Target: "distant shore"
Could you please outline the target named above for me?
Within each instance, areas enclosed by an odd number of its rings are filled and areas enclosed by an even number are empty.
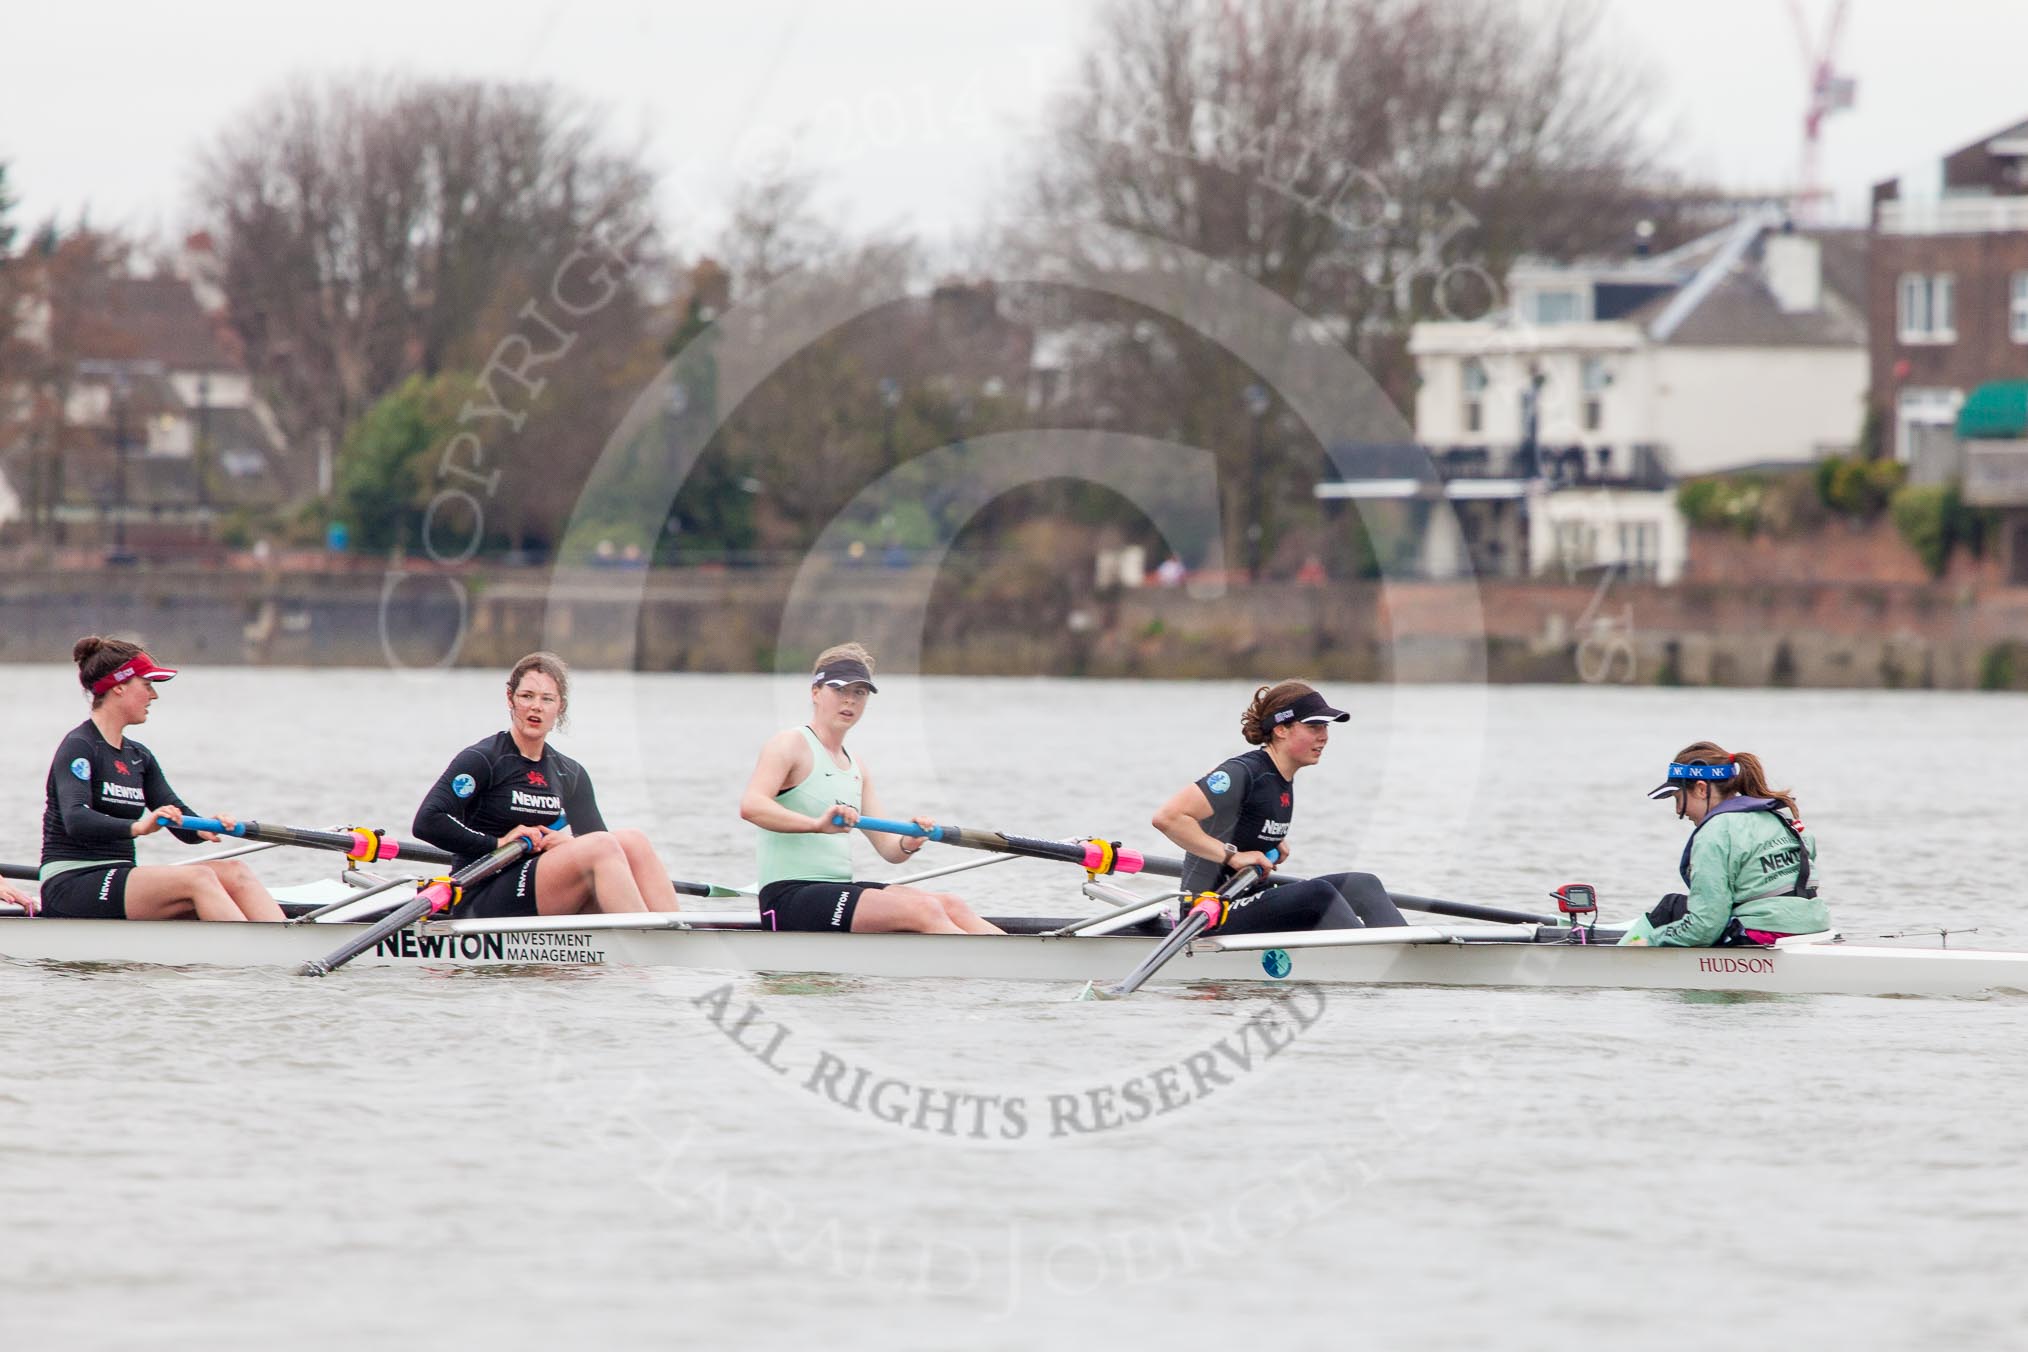
[[[2028,590],[1957,579],[1942,582],[1706,581],[1663,587],[1617,581],[1341,582],[1127,588],[1089,595],[972,598],[927,567],[685,568],[635,572],[475,566],[460,570],[309,571],[175,567],[15,570],[0,578],[0,662],[63,661],[80,632],[135,633],[181,661],[260,665],[501,667],[537,646],[556,646],[583,667],[706,672],[774,671],[809,659],[800,649],[841,634],[863,638],[899,668],[968,675],[1220,678],[1301,674],[1321,679],[1418,682],[1467,681],[1847,688],[2028,689]]]

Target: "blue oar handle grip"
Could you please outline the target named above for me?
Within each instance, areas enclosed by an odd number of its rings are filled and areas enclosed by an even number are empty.
[[[228,828],[216,818],[200,817],[186,814],[181,823],[165,823],[165,825],[175,825],[179,829],[240,837],[245,835],[245,827],[244,823]]]
[[[858,829],[926,839],[933,841],[942,841],[942,827],[937,827],[926,829],[911,822],[861,816],[856,823]],[[843,816],[834,815],[832,819],[833,825],[845,825]]]

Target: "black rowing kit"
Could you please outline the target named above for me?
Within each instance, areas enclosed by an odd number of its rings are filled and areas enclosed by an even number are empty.
[[[190,811],[169,785],[155,756],[142,743],[126,738],[118,748],[111,745],[89,717],[64,737],[56,752],[47,778],[40,875],[40,903],[43,914],[61,918],[123,918],[126,879],[137,861],[131,827],[149,808],[168,806]],[[178,840],[195,844],[203,839],[195,833],[169,827]]]
[[[581,764],[546,745],[540,761],[523,757],[510,733],[502,731],[461,751],[440,776],[418,810],[412,826],[417,838],[455,854],[453,870],[460,869],[497,849],[499,839],[520,826],[570,829],[576,836],[605,830],[589,775]],[[460,917],[536,915],[535,877],[543,855],[536,853],[469,889],[454,913]]]
[[[1269,882],[1223,904],[1220,920],[1206,932],[1233,934],[1407,924],[1378,878],[1367,873],[1339,873],[1280,884]],[[1235,853],[1278,850],[1289,835],[1293,814],[1293,786],[1265,749],[1257,748],[1227,760],[1196,782],[1212,807],[1212,815],[1200,824],[1211,837],[1235,846]],[[1185,860],[1181,886],[1190,895],[1214,892],[1233,875],[1229,866],[1192,855]]]

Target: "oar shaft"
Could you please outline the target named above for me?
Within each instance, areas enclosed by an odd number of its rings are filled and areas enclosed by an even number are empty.
[[[1566,924],[1555,917],[1505,908],[1396,893],[1389,894],[1401,910],[1502,923],[1555,926]]]
[[[418,920],[449,903],[455,891],[492,876],[520,858],[530,849],[531,843],[524,837],[515,840],[453,874],[446,880],[436,882],[420,889],[413,901],[398,908],[326,957],[306,963],[299,970],[300,975],[319,976],[326,975]]]
[[[1167,938],[1162,941],[1154,952],[1126,978],[1106,991],[1108,997],[1118,997],[1131,994],[1213,922],[1212,910],[1200,897]],[[1214,895],[1218,902],[1227,901],[1245,891],[1260,875],[1260,870],[1252,865],[1237,871]],[[1271,852],[1269,857],[1274,858],[1278,852]]]
[[[1109,995],[1120,996],[1131,994],[1206,928],[1211,921],[1207,911],[1193,909],[1147,959],[1123,980],[1109,989]]]
[[[455,861],[452,853],[418,842],[406,841],[357,828],[336,832],[244,821],[228,829],[216,818],[186,817],[182,825],[188,829],[256,840],[271,844],[344,851],[350,858],[365,861],[409,860],[420,863],[445,864]],[[705,883],[671,879],[672,887],[680,894],[701,897],[733,897],[743,895],[738,890]]]
[[[382,861],[399,858],[423,863],[442,864],[453,862],[452,853],[425,844],[400,840],[372,831],[356,828],[335,832],[241,820],[229,829],[219,819],[187,816],[180,825],[186,829],[308,848],[341,850],[356,859]]]
[[[861,816],[857,822],[858,829],[925,839],[964,848],[1074,863],[1092,872],[1154,873],[1177,877],[1181,870],[1181,862],[1143,856],[1139,851],[1127,848],[1112,850],[1096,841],[1062,841],[1011,834],[995,830],[943,825],[924,828],[912,822]]]
[[[36,866],[0,863],[0,877],[25,881],[34,881],[38,879],[39,871]]]

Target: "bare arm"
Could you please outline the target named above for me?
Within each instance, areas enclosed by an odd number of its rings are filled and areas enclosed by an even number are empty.
[[[1200,786],[1193,782],[1183,787],[1160,807],[1151,820],[1151,824],[1175,845],[1192,855],[1236,868],[1252,865],[1270,873],[1276,865],[1261,852],[1248,851],[1235,854],[1228,860],[1224,843],[1204,829],[1204,823],[1214,815],[1214,809]]]
[[[847,808],[840,811],[847,819],[846,825],[835,825],[829,812],[821,818],[809,817],[781,805],[776,796],[808,776],[813,764],[806,744],[798,733],[792,730],[773,735],[761,750],[754,771],[739,801],[742,819],[760,828],[782,834],[848,832],[859,814]]]
[[[866,832],[867,838],[879,855],[887,862],[897,864],[903,863],[921,850],[925,842],[923,838],[899,836],[884,832]],[[886,816],[865,763],[862,759],[859,763],[863,814],[867,816],[878,818]],[[917,817],[914,823],[927,829],[935,825],[932,820]]]

